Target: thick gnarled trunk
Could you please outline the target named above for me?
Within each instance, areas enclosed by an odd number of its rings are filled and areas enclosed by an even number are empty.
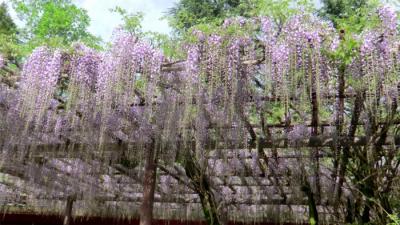
[[[204,215],[208,225],[220,225],[224,224],[220,219],[218,215],[217,204],[216,206],[216,201],[212,193],[210,191],[212,190],[202,190],[201,194],[200,192],[199,194],[201,202]]]
[[[208,179],[206,174],[203,174],[201,169],[196,160],[190,153],[186,153],[184,168],[186,173],[193,185],[195,190],[199,196],[202,206],[203,211],[206,221],[208,225],[223,225],[227,221],[224,221],[219,213],[217,200],[214,195],[210,182]]]
[[[315,200],[313,190],[312,192],[311,186],[308,180],[306,180],[307,178],[304,179],[302,186],[302,190],[305,194],[306,195],[308,200],[309,216],[309,221],[310,225],[318,225],[319,223],[318,213],[316,201]]]

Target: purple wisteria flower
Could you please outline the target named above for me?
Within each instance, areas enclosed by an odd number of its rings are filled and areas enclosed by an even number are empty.
[[[379,9],[378,10],[378,15],[382,22],[382,28],[384,31],[392,34],[396,32],[397,30],[397,17],[395,9],[389,6],[384,6]]]
[[[121,31],[114,34],[113,43],[109,51],[99,55],[98,76],[96,81],[95,94],[96,109],[100,112],[96,117],[97,124],[100,124],[100,132],[102,136],[107,135],[123,140],[133,139],[142,142],[146,142],[150,141],[154,131],[153,125],[149,122],[154,112],[151,107],[140,106],[142,109],[138,111],[131,111],[133,105],[139,103],[152,105],[152,102],[156,100],[157,88],[157,83],[161,78],[161,66],[164,61],[164,56],[161,51],[155,49],[148,43],[127,32]],[[141,84],[141,86],[136,85]]]
[[[393,56],[398,50],[398,44],[396,40],[397,30],[397,16],[395,10],[388,6],[384,6],[378,9],[377,13],[381,22],[380,25],[372,29],[366,31],[359,36],[358,37],[361,43],[360,50],[360,55],[359,64],[363,67],[362,74],[372,76],[378,75],[380,79],[384,79],[384,75],[395,68],[396,61]],[[351,68],[357,70],[358,65],[356,61],[352,63]],[[378,67],[374,66],[376,65],[381,65]]]
[[[56,89],[56,85],[61,72],[61,61],[62,55],[60,51],[55,51],[54,53],[49,49],[45,47],[40,47],[35,49],[25,64],[23,69],[22,76],[20,94],[25,106],[30,105],[30,110],[39,109],[44,110],[50,103],[50,101]]]
[[[271,46],[275,43],[276,36],[276,32],[274,24],[272,20],[268,17],[263,17],[260,19],[262,35],[261,36],[261,40],[265,43],[266,47]]]
[[[193,30],[192,33],[192,35],[198,39],[199,41],[200,42],[204,42],[206,40],[206,36],[202,31],[195,29],[197,30]]]
[[[193,83],[197,83],[197,82],[199,78],[199,64],[200,50],[198,45],[193,45],[188,48],[188,51],[186,63],[186,68],[187,78],[189,82]]]
[[[5,60],[3,56],[3,55],[0,54],[0,69],[4,67],[5,65]]]
[[[82,44],[79,43],[74,46],[75,48],[75,53],[72,60],[73,74],[74,83],[75,82],[81,85],[85,85],[93,89],[95,85],[98,75],[98,67],[100,62],[100,58],[99,54],[95,51]]]
[[[363,57],[367,56],[367,55],[372,53],[375,48],[374,43],[377,35],[370,31],[370,32],[365,33],[363,36],[363,41],[360,48],[360,51]]]
[[[211,34],[208,38],[208,42],[211,46],[220,47],[220,46],[222,43],[223,39],[220,35],[214,34],[212,36]]]
[[[285,44],[284,45],[283,43],[276,46],[272,49],[271,60],[274,65],[275,69],[275,72],[273,76],[274,80],[278,82],[282,82],[288,70],[289,66],[289,57],[290,51],[289,47]]]

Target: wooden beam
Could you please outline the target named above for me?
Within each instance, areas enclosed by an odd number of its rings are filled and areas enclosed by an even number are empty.
[[[291,197],[286,200],[278,197],[276,198],[267,198],[255,199],[250,196],[246,199],[235,199],[227,200],[227,205],[249,205],[253,204],[258,205],[304,205],[308,203],[302,198],[299,198],[299,196]],[[181,196],[175,195],[168,198],[164,198],[156,196],[155,195],[154,202],[167,204],[171,203],[182,204],[201,204],[199,197],[193,198],[186,198]],[[142,199],[142,197],[138,195],[139,196],[120,196],[116,197],[108,196],[95,196],[92,200],[103,202],[125,202],[138,203],[139,206]],[[61,196],[45,196],[38,199],[44,200],[55,201],[66,201],[68,197],[60,195]],[[86,201],[82,194],[77,196],[76,201]]]
[[[104,154],[111,153],[115,159],[123,150],[129,149],[133,149],[136,143],[124,143],[113,143],[103,144],[101,147],[102,151],[95,149],[93,144],[77,143],[70,144],[67,146],[64,144],[40,144],[33,146],[29,146],[30,149],[34,149],[34,156],[46,155],[54,152],[59,157],[65,157],[67,158],[73,156],[77,157],[82,156],[87,156],[87,151],[90,150],[92,154],[96,154],[96,150],[98,151],[98,154]],[[266,139],[258,144],[263,148],[292,148],[323,147],[346,146],[364,146],[368,144],[368,136],[360,136],[354,137],[352,141],[347,136],[343,137],[339,137],[319,135],[301,139],[294,141],[285,137],[276,139]],[[250,143],[252,144],[243,143],[239,145],[233,144],[228,140],[209,140],[205,148],[210,150],[219,149],[255,149],[257,144],[258,143]],[[390,145],[400,146],[400,136],[389,136],[385,142],[381,143],[384,146],[392,146]],[[12,154],[18,154],[19,145],[15,144]],[[185,144],[192,146],[195,144],[195,140]],[[183,141],[174,144],[184,145]]]

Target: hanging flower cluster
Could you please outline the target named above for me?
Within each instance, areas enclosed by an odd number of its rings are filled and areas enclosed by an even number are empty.
[[[255,107],[258,111],[266,106],[275,106],[262,103],[263,99],[279,99],[283,104],[278,106],[286,110],[275,120],[288,122],[294,114],[302,114],[297,122],[310,121],[308,114],[312,104],[317,104],[322,109],[327,120],[337,112],[325,105],[333,102],[316,101],[337,94],[334,87],[338,80],[337,62],[328,57],[327,52],[336,51],[339,45],[338,33],[332,25],[313,16],[300,14],[292,17],[282,24],[275,24],[271,18],[263,17],[246,19],[241,17],[227,19],[217,32],[209,33],[198,30],[193,31],[194,41],[185,44],[186,59],[179,71],[162,70],[165,60],[161,51],[153,48],[150,44],[127,32],[119,30],[114,34],[112,45],[108,51],[98,52],[81,44],[75,44],[70,52],[62,53],[42,46],[35,50],[25,64],[18,90],[20,115],[30,124],[33,120],[40,125],[46,116],[46,129],[66,134],[93,141],[100,136],[101,142],[117,139],[134,141],[157,133],[167,139],[175,140],[188,130],[188,138],[196,137],[203,142],[215,134],[207,128],[213,126],[232,127],[222,139],[245,137],[240,142],[248,142],[243,118],[251,116]],[[392,9],[384,7],[376,12],[382,24],[355,37],[360,43],[359,48],[353,50],[359,54],[345,70],[347,75],[355,78],[368,93],[372,93],[388,104],[398,96],[398,77],[396,73],[399,54],[396,15]],[[359,90],[355,82],[348,82],[347,90]],[[166,131],[174,126],[180,128],[172,132]],[[289,108],[300,108],[300,113]],[[195,127],[195,131],[188,129]]]
[[[164,59],[160,51],[153,48],[147,43],[128,33],[120,31],[115,34],[112,48],[107,52],[103,54],[101,62],[99,66],[99,75],[96,87],[96,100],[103,126],[101,131],[105,132],[107,127],[113,127],[114,132],[121,134],[118,130],[125,126],[123,121],[120,117],[127,119],[127,115],[132,114],[131,107],[139,101],[151,105],[156,94],[156,84],[160,78],[161,66]],[[152,107],[144,107],[140,115],[134,115],[136,121],[140,124],[138,129],[129,131],[136,133],[142,131],[149,127],[147,123],[151,119]],[[135,135],[140,136],[132,133],[127,136]],[[148,135],[144,135],[140,137],[148,137]]]
[[[359,57],[355,59],[350,67],[350,70],[353,76],[361,78],[363,83],[368,84],[365,86],[356,86],[356,88],[366,91],[372,104],[375,98],[381,98],[381,103],[385,103],[389,107],[393,101],[398,98],[398,87],[400,80],[398,75],[399,49],[399,44],[397,28],[397,17],[395,11],[389,7],[385,6],[378,9],[378,16],[381,21],[381,23],[376,27],[366,31],[360,35],[359,40],[361,43]]]
[[[384,6],[378,9],[378,15],[382,23],[381,24],[381,28],[385,33],[389,33],[394,34],[397,32],[397,17],[396,12],[394,9],[394,8],[388,6]]]
[[[54,93],[57,88],[57,82],[60,76],[61,70],[61,61],[62,55],[60,51],[56,51],[54,52],[45,47],[36,48],[25,64],[23,69],[22,78],[19,91],[20,99],[19,107],[23,116],[28,116],[30,122],[36,116],[36,121],[40,121],[50,104]]]
[[[105,141],[104,137],[116,137],[127,140],[127,137],[141,136],[133,133],[141,132],[136,127],[149,128],[144,123],[148,123],[151,118],[152,109],[151,105],[157,94],[156,85],[160,78],[161,66],[164,59],[160,51],[154,49],[147,43],[127,33],[119,32],[114,36],[114,43],[109,51],[100,53],[81,44],[74,44],[73,49],[69,52],[62,53],[57,50],[52,50],[46,47],[36,48],[25,64],[20,84],[18,110],[27,123],[26,128],[33,121],[37,129],[42,129],[38,125],[42,124],[47,127],[43,132],[53,131],[57,136],[62,135],[71,140],[90,142],[98,142],[98,137]],[[132,114],[131,107],[137,103],[142,104],[148,104],[140,114]],[[128,134],[120,131],[127,128]]]
[[[94,102],[94,93],[98,77],[100,60],[100,55],[95,51],[81,44],[77,43],[74,47],[73,52],[71,55],[69,64],[68,85],[66,92],[67,96],[67,110],[71,112],[81,112],[90,111],[92,103]]]
[[[127,101],[120,107],[129,106],[131,103],[135,95],[135,86],[136,82],[139,78],[145,80],[148,85],[156,79],[159,72],[160,74],[161,65],[163,58],[162,54],[157,50],[153,49],[149,44],[138,39],[129,33],[120,32],[115,35],[112,49],[108,52],[104,53],[100,68],[99,80],[96,87],[97,93],[97,98],[103,101],[114,99],[121,103]]]
[[[79,83],[83,83],[82,86],[86,85],[89,88],[93,91],[94,88],[97,81],[98,73],[98,68],[100,60],[100,57],[98,53],[82,44],[75,44],[74,52],[74,56],[72,60],[72,70],[73,77],[70,79],[74,82]]]

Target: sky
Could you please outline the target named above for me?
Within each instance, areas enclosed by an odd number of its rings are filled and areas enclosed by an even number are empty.
[[[161,20],[161,18],[168,9],[172,7],[177,0],[73,0],[77,5],[87,10],[88,14],[91,19],[91,24],[89,31],[94,34],[100,36],[105,40],[109,40],[111,36],[113,29],[121,23],[121,17],[114,13],[110,13],[110,9],[119,6],[128,11],[129,12],[143,12],[145,16],[143,21],[142,26],[145,31],[156,31],[162,33],[168,34],[171,30],[166,20]]]
[[[144,31],[156,31],[162,33],[168,34],[171,30],[166,20],[159,20],[169,8],[173,7],[174,3],[179,0],[72,0],[76,5],[87,10],[88,14],[91,19],[91,24],[88,30],[94,35],[99,36],[105,41],[111,40],[110,39],[113,29],[122,23],[120,16],[115,13],[110,12],[110,9],[120,6],[129,12],[137,12],[141,11],[145,14],[142,26]],[[15,12],[11,10],[10,14],[16,21],[18,25],[22,25],[16,18]],[[0,0],[0,3],[5,2],[9,2],[9,0]]]

